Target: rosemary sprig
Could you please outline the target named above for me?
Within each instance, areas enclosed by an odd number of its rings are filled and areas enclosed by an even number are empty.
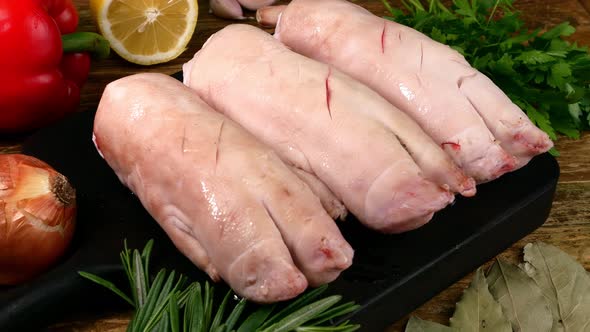
[[[175,272],[161,269],[152,280],[149,274],[150,258],[154,240],[150,240],[141,252],[129,249],[126,242],[120,256],[121,262],[128,280],[132,296],[127,295],[111,282],[100,277],[86,272],[78,272],[81,276],[110,290],[135,308],[135,313],[127,328],[127,332],[151,332],[155,331],[188,332],[286,332],[290,331],[307,332],[350,332],[358,330],[360,325],[345,322],[335,326],[329,324],[335,319],[356,311],[360,307],[352,302],[337,305],[341,300],[341,296],[336,295],[320,298],[328,286],[323,286],[305,293],[296,299],[285,304],[257,305],[242,299],[233,305],[229,301],[236,296],[231,290],[226,293],[220,304],[216,307],[214,288],[207,282],[203,285],[198,282],[188,283],[186,277]],[[251,312],[244,320],[242,316],[247,308]]]

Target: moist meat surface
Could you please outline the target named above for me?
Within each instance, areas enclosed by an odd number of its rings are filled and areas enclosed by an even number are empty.
[[[141,74],[120,79],[108,85],[100,102],[94,125],[95,144],[121,181],[136,194],[144,206],[167,233],[179,250],[215,280],[224,279],[239,294],[257,302],[273,302],[295,297],[309,285],[320,285],[333,280],[352,263],[353,251],[311,190],[273,152],[234,122],[212,109],[180,82],[162,74]]]

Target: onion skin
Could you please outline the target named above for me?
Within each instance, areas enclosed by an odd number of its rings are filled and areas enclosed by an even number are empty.
[[[75,191],[71,186],[66,178],[44,162],[29,156],[18,154],[0,155],[0,285],[16,285],[27,281],[35,277],[49,268],[64,254],[72,239],[75,227],[76,205],[76,198]]]

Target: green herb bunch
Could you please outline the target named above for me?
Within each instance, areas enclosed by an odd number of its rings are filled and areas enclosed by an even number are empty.
[[[494,81],[511,99],[514,103],[523,109],[531,120],[555,141],[558,132],[572,138],[579,138],[581,130],[590,129],[590,58],[587,47],[582,47],[562,39],[575,33],[575,28],[566,22],[560,24],[545,32],[538,29],[531,31],[526,27],[518,12],[513,7],[513,0],[454,0],[452,7],[447,7],[439,0],[428,0],[425,5],[419,0],[402,0],[405,11],[391,6],[387,0],[382,0],[392,16],[386,18],[420,31],[437,41],[448,45],[462,54],[471,65]]]
[[[98,276],[85,272],[78,272],[81,276],[107,288],[119,296],[135,308],[135,313],[127,329],[128,332],[251,332],[286,332],[290,331],[307,332],[350,332],[358,330],[360,326],[346,321],[335,326],[330,325],[333,320],[355,311],[360,307],[352,302],[340,304],[341,296],[336,295],[320,298],[328,286],[316,288],[283,305],[258,305],[249,303],[244,299],[234,301],[236,297],[230,289],[218,305],[213,287],[207,282],[203,286],[198,282],[189,283],[187,277],[161,269],[151,281],[149,265],[153,244],[151,239],[142,251],[128,249],[126,242],[120,257],[123,267],[128,279],[132,295],[128,296],[114,284]],[[251,312],[245,319],[241,318],[248,306]]]

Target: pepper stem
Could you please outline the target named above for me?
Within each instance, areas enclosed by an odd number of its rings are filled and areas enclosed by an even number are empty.
[[[101,59],[108,57],[110,50],[110,44],[105,38],[98,34],[90,32],[77,32],[73,33],[62,35],[63,53],[87,52],[91,53],[94,58]]]

